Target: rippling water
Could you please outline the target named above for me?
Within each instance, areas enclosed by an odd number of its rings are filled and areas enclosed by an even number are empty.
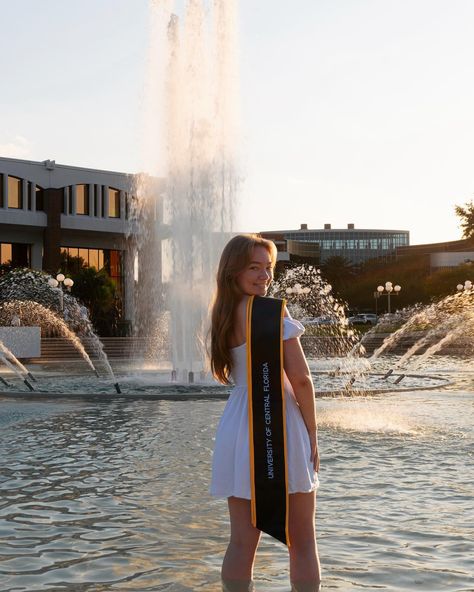
[[[226,501],[212,499],[207,495],[214,432],[225,401],[200,401],[24,402],[0,399],[0,588],[2,592],[70,590],[81,591],[133,590],[154,591],[219,590],[219,571],[228,536]],[[474,522],[473,499],[473,389],[460,391],[401,393],[361,399],[318,399],[321,463],[317,524],[319,546],[323,570],[323,590],[382,590],[473,591]],[[257,591],[290,591],[285,547],[264,536],[259,549],[255,571]]]

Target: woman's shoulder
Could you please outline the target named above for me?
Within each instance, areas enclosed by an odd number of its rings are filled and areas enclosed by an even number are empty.
[[[237,304],[235,311],[236,314],[238,319],[242,318],[245,319],[246,315],[247,304],[249,297],[248,295],[244,295]]]

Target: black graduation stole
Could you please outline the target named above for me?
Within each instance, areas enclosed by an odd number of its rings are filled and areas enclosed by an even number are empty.
[[[290,546],[288,531],[288,511],[289,507],[287,461],[286,454],[286,416],[283,365],[283,322],[285,307],[285,300],[250,295],[247,305],[247,367],[250,467],[251,497],[251,516],[253,526]]]

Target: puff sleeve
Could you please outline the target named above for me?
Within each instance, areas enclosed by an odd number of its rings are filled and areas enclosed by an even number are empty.
[[[298,321],[289,317],[284,317],[283,322],[283,340],[286,340],[299,337],[304,333],[305,329],[303,325]]]

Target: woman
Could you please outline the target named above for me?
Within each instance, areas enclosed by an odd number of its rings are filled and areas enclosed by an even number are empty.
[[[221,570],[223,590],[227,592],[246,592],[254,590],[252,579],[254,559],[261,533],[251,522],[249,442],[246,357],[246,309],[249,296],[265,296],[273,277],[273,271],[276,261],[276,249],[275,244],[256,235],[238,235],[229,241],[222,253],[217,275],[217,290],[212,311],[211,346],[211,365],[214,376],[222,383],[229,384],[232,378],[234,385],[217,430],[213,460],[211,491],[212,496],[227,498],[230,517],[231,535]],[[289,550],[291,584],[293,592],[314,592],[320,590],[320,567],[315,537],[315,491],[319,484],[317,474],[319,469],[314,392],[310,373],[298,338],[304,331],[304,327],[285,312],[283,327],[283,361],[285,377],[287,452],[289,507],[288,527],[291,543]]]

